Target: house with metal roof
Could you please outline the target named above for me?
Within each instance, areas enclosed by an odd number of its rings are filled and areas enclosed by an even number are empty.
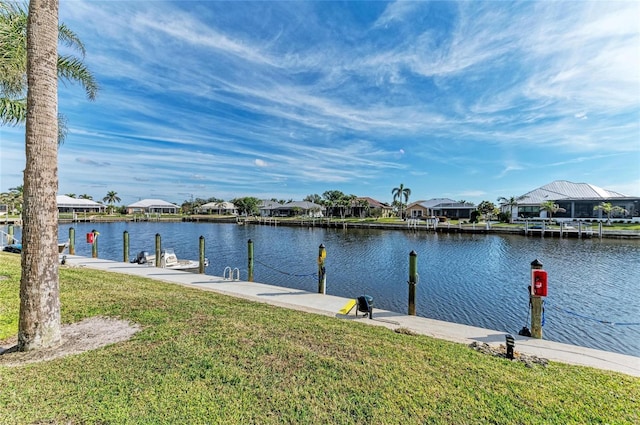
[[[66,195],[59,195],[56,197],[58,210],[59,213],[101,213],[105,211],[106,207],[105,205],[99,203],[89,199],[73,198]]]
[[[423,200],[417,201],[407,206],[406,211],[406,217],[417,219],[436,216],[439,217],[446,217],[452,219],[470,218],[471,212],[475,210],[476,206],[472,203],[466,202],[460,202],[447,198],[435,198],[428,200]]]
[[[278,202],[270,200],[262,200],[258,206],[260,216],[263,217],[271,217],[273,214],[274,210],[278,207],[283,205]]]
[[[576,219],[590,218],[595,219],[605,219],[606,215],[595,207],[603,203],[609,203],[613,206],[618,206],[627,212],[614,214],[611,218],[629,219],[640,216],[640,198],[629,196],[610,190],[604,189],[594,185],[585,183],[575,183],[563,180],[558,180],[526,193],[518,198],[518,216],[522,218],[546,217],[546,212],[541,210],[541,204],[552,200],[561,209],[553,214],[553,218]]]
[[[233,203],[226,201],[221,202],[212,202],[204,204],[197,208],[198,213],[210,214],[227,215],[237,215],[238,213],[237,209]]]
[[[325,209],[323,206],[309,201],[295,201],[282,204],[273,205],[271,209],[271,215],[274,216],[285,217],[301,215],[312,217],[322,217]]]
[[[166,201],[158,199],[145,199],[126,206],[127,214],[134,214],[138,213],[147,214],[176,214],[179,212],[180,208],[176,205]]]

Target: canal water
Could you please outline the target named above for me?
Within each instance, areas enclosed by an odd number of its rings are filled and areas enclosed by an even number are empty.
[[[140,251],[155,251],[155,234],[161,234],[163,247],[173,247],[179,258],[198,259],[199,236],[205,237],[206,255],[210,263],[205,273],[222,277],[225,267],[239,268],[241,280],[247,280],[247,240],[252,239],[254,246],[254,281],[316,292],[318,246],[324,243],[326,252],[327,294],[352,298],[365,293],[374,297],[374,307],[404,313],[408,310],[408,286],[409,252],[417,252],[419,280],[416,297],[416,311],[419,316],[487,328],[516,334],[524,326],[530,327],[527,286],[530,282],[530,263],[537,258],[549,274],[549,290],[545,303],[543,334],[545,339],[633,355],[640,357],[640,241],[633,240],[599,239],[565,239],[500,235],[440,234],[392,230],[334,229],[204,223],[119,223],[78,223],[60,226],[60,240],[67,239],[69,226],[76,229],[76,255],[91,256],[91,246],[85,242],[85,234],[94,229],[100,232],[98,252],[100,258],[123,261],[123,231],[129,231],[131,259]]]

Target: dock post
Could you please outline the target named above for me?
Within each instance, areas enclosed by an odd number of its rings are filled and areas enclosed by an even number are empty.
[[[320,244],[319,248],[318,263],[318,293],[326,294],[326,267],[325,269],[326,250],[324,244]]]
[[[128,263],[129,261],[129,235],[128,231],[125,230],[123,233],[123,262]]]
[[[205,272],[205,239],[203,235],[202,234],[199,238],[199,274],[204,274]]]
[[[9,224],[8,226],[7,245],[10,245],[14,243],[14,226],[13,224]],[[8,217],[8,213],[7,211],[7,215]]]
[[[98,258],[98,236],[99,234],[94,228],[91,233],[93,233],[92,253],[92,258]]]
[[[533,286],[531,286],[529,291],[530,295],[531,321],[531,336],[535,338],[542,339],[542,322],[543,302],[541,297],[533,295]],[[542,269],[543,264],[539,260],[535,259],[531,264],[532,276],[533,281],[533,271]],[[533,285],[533,282],[530,283]]]
[[[249,239],[248,242],[248,281],[253,283],[254,279],[254,248],[253,243],[251,239]]]
[[[418,279],[417,268],[417,254],[413,249],[409,255],[409,282],[408,280],[409,287],[408,310],[408,315],[416,315],[415,299],[416,293],[416,287]]]
[[[599,232],[598,230],[599,238],[602,239],[603,232],[603,228],[602,221],[598,221],[599,227]]]
[[[582,221],[579,221],[578,224],[578,237],[581,238],[582,238]]]
[[[161,235],[158,233],[156,233],[155,238],[155,267],[160,267],[161,265]]]
[[[563,223],[565,222],[560,222],[560,238],[564,237],[563,236]]]
[[[69,230],[69,254],[71,255],[75,255],[75,229],[72,227],[70,227]]]

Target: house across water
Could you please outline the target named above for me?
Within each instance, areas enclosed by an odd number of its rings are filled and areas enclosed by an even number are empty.
[[[450,219],[469,219],[472,211],[476,210],[476,206],[473,203],[456,201],[448,198],[433,198],[435,199],[417,201],[407,206],[406,213],[407,217],[417,219],[432,217],[446,217]]]
[[[594,185],[585,183],[575,183],[562,180],[558,180],[533,190],[518,198],[517,213],[517,218],[526,218],[547,217],[546,212],[541,210],[541,204],[550,201],[558,205],[558,211],[553,213],[553,218],[560,219],[607,219],[607,213],[597,207],[607,202],[613,207],[619,207],[612,212],[611,219],[640,220],[640,197],[627,196],[617,192],[600,188]],[[503,204],[503,211],[508,212],[510,207]],[[514,217],[516,211],[513,206]]]

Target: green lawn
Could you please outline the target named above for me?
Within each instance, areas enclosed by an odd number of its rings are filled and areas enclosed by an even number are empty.
[[[452,424],[498,423],[503,424],[576,424],[599,423],[639,423],[640,379],[621,374],[554,363],[527,368],[524,364],[486,356],[465,346],[420,336],[397,333],[384,328],[274,307],[146,279],[79,268],[61,268],[60,273],[63,322],[70,323],[98,315],[123,318],[140,324],[144,329],[128,341],[97,350],[52,361],[11,368],[0,366],[0,424],[68,424],[92,423],[137,424],[178,423],[182,424],[219,423],[415,424],[419,423]],[[18,255],[0,253],[0,282],[0,339],[16,334],[20,268]]]

